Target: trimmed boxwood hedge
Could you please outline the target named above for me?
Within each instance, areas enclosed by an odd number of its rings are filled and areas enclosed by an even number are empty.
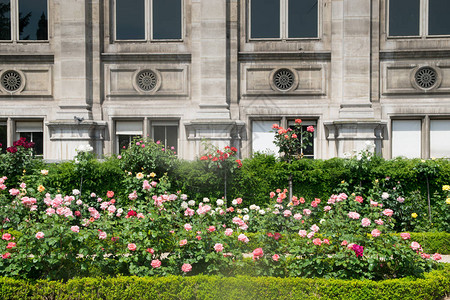
[[[174,276],[162,277],[145,277],[89,278],[73,279],[66,282],[46,281],[30,281],[7,278],[0,278],[0,299],[162,299],[290,299],[384,299],[441,299],[450,293],[450,265],[443,265],[440,269],[427,274],[422,279],[415,279],[407,278],[381,281],[359,280],[314,279],[292,278],[254,277],[243,276],[231,277],[207,276],[202,275],[189,277]]]

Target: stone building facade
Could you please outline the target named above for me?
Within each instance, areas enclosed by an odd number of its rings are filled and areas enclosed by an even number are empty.
[[[270,128],[274,122],[288,127],[295,118],[303,119],[305,125],[315,125],[314,145],[306,150],[305,155],[316,158],[330,158],[363,148],[366,142],[375,142],[377,152],[387,159],[397,156],[430,158],[450,156],[450,19],[446,14],[450,9],[450,1],[444,0],[0,0],[0,141],[5,147],[22,135],[37,143],[36,152],[51,160],[72,159],[78,145],[91,144],[98,155],[118,153],[135,135],[148,136],[174,147],[181,158],[193,159],[202,154],[202,140],[208,140],[218,146],[232,145],[238,148],[240,157],[250,157],[254,152],[274,150]]]

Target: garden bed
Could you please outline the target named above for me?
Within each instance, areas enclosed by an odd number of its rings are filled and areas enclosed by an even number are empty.
[[[414,279],[406,278],[381,281],[289,278],[259,277],[240,276],[234,277],[207,276],[203,275],[187,277],[179,276],[157,277],[143,277],[89,278],[73,279],[66,282],[40,280],[36,281],[20,280],[8,278],[0,278],[0,299],[7,299],[152,299],[278,299],[361,299],[368,300],[390,299],[441,299],[450,294],[450,265],[445,265],[441,269],[425,274],[424,278]]]

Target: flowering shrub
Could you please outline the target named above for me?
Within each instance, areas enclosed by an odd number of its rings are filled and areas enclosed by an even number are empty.
[[[292,160],[294,157],[303,158],[303,151],[307,146],[311,146],[310,140],[314,131],[314,126],[308,126],[306,132],[302,132],[302,119],[296,119],[295,122],[294,129],[290,128],[283,128],[277,124],[273,124],[272,129],[276,130],[275,131],[275,136],[274,143],[279,147],[279,151],[282,155],[282,159],[288,161]]]
[[[13,142],[13,146],[7,148],[5,153],[0,154],[0,173],[8,177],[11,182],[17,183],[20,179],[20,178],[24,173],[24,171],[32,165],[32,161],[34,144],[33,142],[27,142],[25,137]]]
[[[141,184],[137,191],[130,191],[127,199],[119,199],[113,190],[101,195],[91,193],[88,197],[82,196],[79,190],[75,190],[69,195],[44,193],[34,194],[24,182],[20,187],[8,186],[8,179],[2,177],[1,182],[5,187],[0,193],[0,217],[2,221],[0,275],[34,278],[65,279],[86,274],[130,274],[139,276],[176,274],[184,276],[197,273],[234,275],[234,271],[247,265],[246,256],[251,259],[256,271],[255,275],[381,279],[420,275],[431,269],[434,261],[441,259],[439,254],[425,253],[419,243],[410,239],[406,232],[399,236],[389,234],[394,223],[395,212],[382,206],[376,199],[369,200],[356,195],[339,194],[333,195],[327,200],[315,199],[309,202],[300,197],[286,197],[286,190],[276,190],[269,195],[273,202],[269,207],[254,206],[244,207],[242,198],[234,199],[228,208],[222,198],[215,201],[205,198],[201,201],[192,200],[180,192],[175,194],[161,193],[158,186],[162,181],[133,175]],[[248,232],[259,232],[264,233],[257,237],[260,247],[251,248],[252,240]]]

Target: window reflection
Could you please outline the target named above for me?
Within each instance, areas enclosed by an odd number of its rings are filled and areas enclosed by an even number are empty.
[[[317,0],[304,0],[300,1],[296,0],[289,0],[288,7],[288,34],[289,38],[293,38],[318,37],[317,27],[318,29],[318,7]]]
[[[19,0],[19,40],[48,40],[48,31],[47,8],[47,0]]]
[[[429,26],[428,30],[430,35],[450,35],[450,18],[448,17],[448,13],[450,10],[450,1],[446,0],[429,0],[429,16],[428,18],[429,22]]]
[[[10,11],[10,1],[8,0],[0,0],[0,40],[11,40],[11,30]]]
[[[121,40],[134,40],[145,39],[145,0],[116,0],[116,39]]]
[[[420,16],[420,0],[389,0],[389,36],[418,36],[420,32],[419,31],[420,26],[419,22]]]
[[[280,0],[251,0],[251,38],[280,38]]]
[[[153,39],[181,39],[181,22],[182,18],[181,13],[181,0],[153,0]]]

